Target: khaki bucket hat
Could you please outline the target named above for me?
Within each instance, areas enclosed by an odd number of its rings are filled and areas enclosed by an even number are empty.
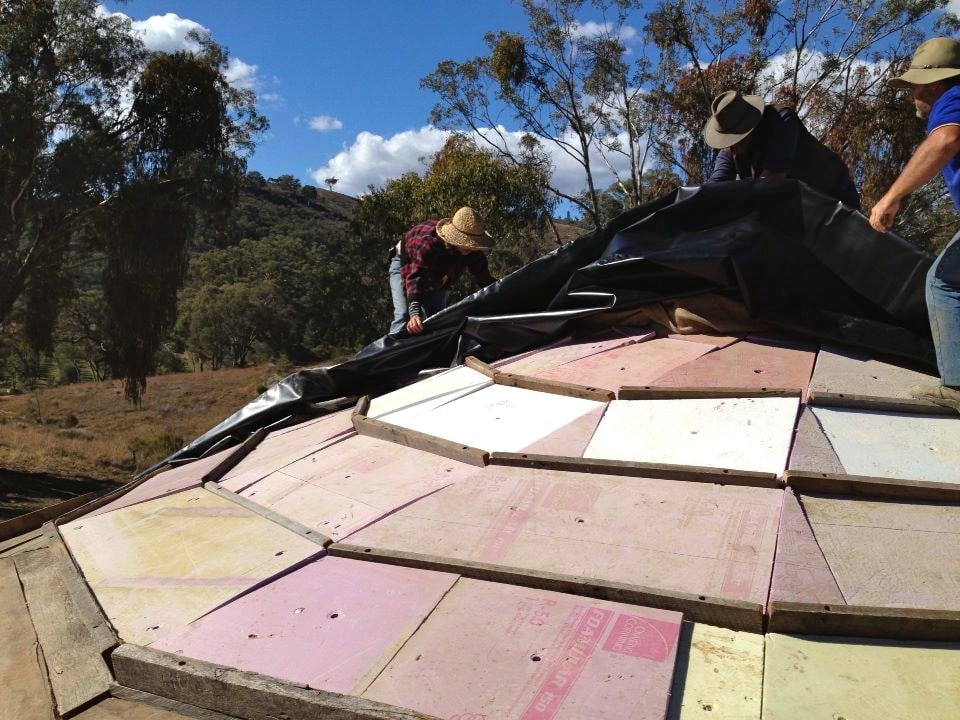
[[[486,232],[482,223],[476,213],[472,208],[465,206],[456,211],[452,218],[444,218],[438,221],[436,227],[437,234],[447,243],[454,246],[475,251],[489,251],[493,246],[494,242],[491,236]]]
[[[709,146],[719,150],[732,146],[748,135],[759,124],[766,104],[760,96],[752,95],[742,95],[739,91],[731,90],[721,94],[714,99],[711,108],[711,115],[704,128],[704,139]]]
[[[914,55],[908,70],[900,76],[888,80],[889,84],[898,88],[906,88],[912,85],[921,85],[928,84],[960,75],[960,42],[950,38],[938,37],[926,41],[920,45]]]

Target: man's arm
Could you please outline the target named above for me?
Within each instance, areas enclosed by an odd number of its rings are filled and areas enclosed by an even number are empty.
[[[931,180],[960,150],[960,125],[943,125],[933,130],[921,144],[897,179],[886,193],[871,210],[870,223],[875,230],[882,232],[890,229],[905,197]]]
[[[728,149],[722,149],[717,155],[712,173],[705,184],[717,182],[728,181],[737,179],[737,171],[731,151]]]

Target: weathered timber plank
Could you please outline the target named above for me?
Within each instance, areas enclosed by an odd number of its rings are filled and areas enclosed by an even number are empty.
[[[174,710],[138,701],[109,697],[100,701],[95,705],[77,715],[73,716],[73,720],[230,720],[225,715],[210,713],[206,715],[188,715]]]
[[[473,356],[467,356],[464,361],[464,365],[471,369],[481,373],[489,378],[494,379],[498,375],[500,371],[486,363]]]
[[[10,559],[0,559],[0,638],[4,638],[0,650],[0,717],[8,719],[53,720],[54,715],[52,699],[46,677],[46,668],[18,577],[14,561]]]
[[[490,465],[573,471],[632,477],[656,478],[739,486],[774,488],[781,487],[782,483],[774,473],[667,464],[544,455],[521,453],[492,452],[489,461]]]
[[[616,393],[611,390],[601,388],[589,387],[573,383],[514,374],[500,371],[493,376],[495,384],[503,385],[554,394],[603,402],[614,399]]]
[[[788,471],[785,476],[787,485],[800,492],[840,494],[886,499],[960,502],[960,484],[917,480],[908,480],[830,473]]]
[[[554,591],[681,612],[686,619],[734,629],[761,632],[763,623],[763,608],[759,604],[740,600],[720,598],[562,574],[439,556],[367,547],[345,543],[335,543],[327,548],[331,555],[459,574],[464,577]]]
[[[488,464],[489,455],[486,451],[388,423],[369,417],[360,416],[354,419],[354,426],[358,434],[372,437],[428,452],[476,466],[483,467]]]
[[[330,544],[333,540],[318,530],[310,528],[292,519],[280,514],[249,499],[224,488],[215,482],[208,482],[203,485],[204,489],[233,502],[273,522],[310,541],[322,546]]]
[[[754,388],[732,387],[668,387],[646,386],[624,386],[619,388],[617,395],[618,399],[625,400],[670,399],[736,398],[777,397],[801,397],[804,391],[799,388],[778,388],[770,387]]]
[[[363,395],[357,402],[351,414],[351,423],[355,425],[356,419],[360,417],[366,417],[371,403],[371,397],[368,395]]]
[[[18,555],[15,559],[16,566],[36,633],[43,651],[57,711],[60,716],[72,714],[108,693],[112,678],[103,657],[97,634],[85,609],[79,606],[70,587],[72,579],[63,557],[58,557],[59,551],[66,552],[61,544],[53,544],[49,547]]]
[[[820,407],[840,407],[880,411],[940,415],[956,415],[956,410],[923,400],[902,398],[895,398],[847,393],[823,392],[811,392],[809,398],[809,404]]]
[[[0,542],[0,558],[8,557],[28,550],[46,546],[48,541],[46,534],[40,529]]]
[[[355,697],[311,689],[253,673],[241,671],[125,643],[110,655],[118,682],[123,685],[246,720],[314,720],[319,717],[329,720],[436,720],[419,713]]]
[[[111,689],[111,697],[173,713],[176,718],[185,717],[194,720],[236,720],[235,716],[229,716],[221,713],[138,690],[114,683]],[[88,720],[84,715],[77,720]]]
[[[803,634],[884,638],[906,640],[960,641],[960,611],[907,608],[899,607],[872,607],[853,605],[831,605],[772,601],[769,607],[768,631],[789,634]]]
[[[97,497],[99,493],[91,492],[15,517],[0,523],[0,540],[6,540],[14,537],[40,528],[43,524],[91,501]]]
[[[202,476],[201,480],[201,484],[208,482],[218,482],[248,455],[256,448],[269,432],[269,428],[260,428],[252,434],[238,446],[234,452],[229,455],[215,467]]]

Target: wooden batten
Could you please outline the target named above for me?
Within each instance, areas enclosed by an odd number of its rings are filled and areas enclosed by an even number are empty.
[[[960,502],[960,484],[929,481],[862,476],[837,473],[827,473],[791,471],[786,473],[786,484],[798,492],[808,492],[853,495],[862,497],[914,501]]]
[[[321,717],[333,720],[438,720],[420,713],[352,696],[312,689],[259,674],[230,668],[126,643],[112,652],[111,659],[118,683],[122,686],[244,720],[314,720]]]
[[[882,397],[850,393],[841,393],[812,391],[809,396],[809,405],[821,407],[833,407],[870,410],[881,412],[896,412],[920,414],[945,415],[957,415],[957,410],[927,401],[918,399]]]
[[[217,482],[222,478],[256,448],[268,433],[268,428],[260,428],[252,434],[237,447],[234,451],[215,467],[202,476],[201,480],[201,484],[208,482]]]
[[[493,379],[500,373],[500,371],[486,363],[473,356],[467,356],[464,361],[465,366],[486,376]]]
[[[359,434],[417,449],[480,467],[487,466],[490,456],[487,451],[433,436],[366,416],[356,415],[353,419],[354,428]]]
[[[98,497],[98,493],[92,492],[63,501],[10,519],[0,523],[0,541],[4,541],[29,532],[37,530],[45,523],[61,516],[72,510],[85,505]]]
[[[312,542],[325,547],[334,541],[318,530],[306,526],[292,519],[273,511],[223,487],[214,482],[208,482],[203,484],[203,488],[271,521]]]
[[[603,474],[631,477],[655,478],[727,485],[772,488],[782,487],[782,480],[773,473],[693,466],[628,461],[542,455],[523,453],[493,452],[490,456],[490,464],[507,466]]]
[[[621,400],[688,399],[706,399],[784,397],[801,397],[804,391],[799,388],[748,388],[726,387],[668,387],[646,386],[624,386],[618,389],[617,398]]]
[[[740,600],[713,597],[613,582],[603,580],[431,555],[367,547],[345,543],[335,543],[328,548],[330,555],[458,574],[464,577],[559,592],[680,612],[684,613],[684,619],[739,630],[763,632],[763,607],[758,604]]]
[[[498,371],[493,378],[495,384],[497,384],[564,396],[604,402],[614,399],[615,392],[607,389],[591,387],[565,382],[515,374]]]
[[[368,395],[363,395],[357,402],[351,414],[351,420],[355,427],[357,418],[366,417],[371,403],[371,397]]]
[[[769,617],[767,631],[776,633],[867,637],[904,640],[931,641],[960,641],[960,611],[893,607],[872,607],[840,604],[826,605],[821,604],[772,601],[768,609]]]

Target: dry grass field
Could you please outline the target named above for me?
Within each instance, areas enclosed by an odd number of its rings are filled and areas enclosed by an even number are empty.
[[[35,394],[0,397],[0,470],[117,482],[127,481],[137,470],[150,466],[209,429],[251,400],[263,389],[292,371],[288,368],[265,365],[249,368],[166,375],[150,378],[142,406],[137,408],[124,401],[120,381],[75,384],[47,389]]]

